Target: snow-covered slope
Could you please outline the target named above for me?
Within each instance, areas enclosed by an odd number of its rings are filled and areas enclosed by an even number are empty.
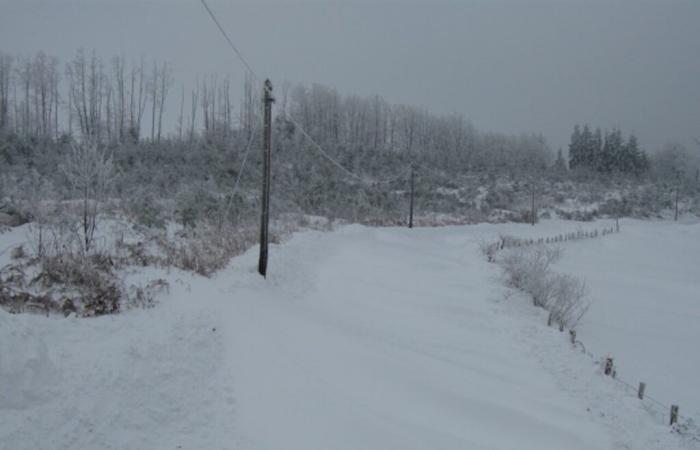
[[[620,448],[651,449],[693,448],[693,443],[669,432],[669,428],[655,422],[638,401],[600,374],[597,365],[574,350],[559,332],[544,325],[543,312],[530,308],[528,300],[501,288],[497,266],[486,263],[478,251],[478,243],[500,232],[531,232],[529,228],[509,224],[431,229],[374,229],[352,226],[333,233],[305,232],[272,249],[268,281],[255,274],[256,250],[249,251],[210,281],[178,273],[158,274],[170,280],[171,290],[156,309],[86,320],[0,315],[0,449],[138,448],[277,449],[597,449]],[[566,229],[568,225],[555,222],[539,229]]]

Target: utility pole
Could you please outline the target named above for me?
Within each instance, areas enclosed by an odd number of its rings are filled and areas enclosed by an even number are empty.
[[[414,176],[415,168],[412,164],[411,168],[410,187],[410,205],[409,224],[409,228],[413,228],[413,223],[414,201]]]
[[[535,226],[536,220],[535,199],[535,186],[534,181],[532,185],[531,200],[531,222],[532,226]]]
[[[674,221],[676,221],[678,220],[679,212],[678,207],[679,197],[679,193],[680,185],[677,185],[676,187],[675,198],[675,212]]]
[[[681,174],[682,174],[680,169],[677,168],[675,169],[676,175],[675,200],[675,210],[674,221],[678,220],[679,213],[678,209],[679,197],[679,192],[681,185]]]
[[[264,81],[263,94],[263,107],[264,111],[263,120],[263,170],[262,203],[260,239],[260,253],[258,271],[264,277],[266,277],[268,254],[269,209],[270,189],[271,140],[271,107],[274,100],[272,96],[272,85],[269,79]]]

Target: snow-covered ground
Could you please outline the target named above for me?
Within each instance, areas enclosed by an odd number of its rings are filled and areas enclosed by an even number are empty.
[[[175,271],[141,274],[170,280],[170,291],[156,308],[94,319],[56,318],[0,313],[0,449],[200,449],[582,449],[667,449],[699,447],[698,443],[670,432],[637,399],[601,373],[594,361],[572,348],[563,334],[545,326],[544,312],[531,307],[528,300],[500,285],[498,267],[485,261],[477,245],[499,233],[541,236],[572,230],[573,223],[552,221],[533,228],[525,225],[486,225],[420,229],[374,229],[350,225],[332,233],[304,232],[273,248],[267,281],[256,274],[256,248],[238,258],[211,280]],[[657,224],[625,223],[624,233],[568,246],[577,248],[614,247]],[[580,334],[593,350],[605,352],[608,344],[590,336],[599,329],[599,292],[591,275],[588,281],[597,300]],[[687,372],[697,374],[700,364],[694,355],[664,349],[678,360],[692,360]],[[569,250],[560,268],[575,269],[576,256]],[[658,281],[676,293],[673,275]],[[621,375],[630,366],[620,353]],[[673,255],[686,254],[680,245]],[[681,382],[668,373],[671,383]],[[657,382],[648,377],[651,390]]]
[[[697,223],[651,222],[624,220],[621,224],[622,232],[608,238],[568,244],[563,260],[556,268],[586,278],[594,304],[579,331],[579,335],[589,350],[598,355],[609,355],[615,358],[619,376],[634,385],[641,381],[646,382],[648,395],[667,405],[679,404],[681,413],[700,420],[700,388],[697,383],[700,370],[700,227]]]

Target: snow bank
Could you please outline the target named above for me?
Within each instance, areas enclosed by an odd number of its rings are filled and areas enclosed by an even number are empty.
[[[51,395],[52,377],[54,366],[48,355],[47,347],[43,337],[26,325],[27,317],[14,316],[0,309],[0,379],[2,383],[0,390],[0,408],[16,409],[28,407],[44,401]]]

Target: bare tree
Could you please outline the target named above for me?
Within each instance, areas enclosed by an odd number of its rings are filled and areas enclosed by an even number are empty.
[[[255,119],[255,113],[257,106],[255,95],[254,82],[252,75],[250,73],[246,73],[243,89],[243,96],[240,114],[241,115],[240,120],[241,128],[245,131],[246,141],[250,139],[253,127],[253,122]]]
[[[10,84],[12,71],[13,59],[10,55],[0,53],[0,131],[9,128],[9,120],[10,116],[9,114]]]
[[[144,69],[144,59],[140,58],[140,65],[132,64],[130,76],[130,82],[129,121],[129,126],[128,133],[131,141],[136,142],[140,139],[141,127],[143,113],[145,109],[147,98],[146,91],[146,85]]]
[[[183,139],[183,126],[184,114],[185,92],[185,88],[183,83],[181,89],[181,97],[179,114],[178,119],[178,139],[181,143]]]
[[[158,92],[159,96],[158,128],[157,135],[157,141],[160,142],[162,129],[162,121],[166,99],[172,80],[172,70],[167,63],[164,62],[159,72],[160,78],[159,85],[160,87]]]
[[[73,143],[63,166],[63,172],[71,184],[73,191],[73,195],[80,199],[79,218],[80,216],[82,252],[87,255],[92,250],[98,223],[98,215],[100,204],[105,201],[113,181],[114,171],[112,159],[105,149],[101,149],[96,141],[80,143]]]
[[[103,65],[94,50],[89,61],[85,58],[84,51],[80,49],[73,61],[67,65],[66,70],[69,85],[68,90],[74,115],[78,118],[81,134],[86,139],[99,139],[102,131],[102,122],[103,102],[105,98],[105,86],[106,82]]]
[[[190,142],[194,140],[195,129],[196,121],[196,115],[199,103],[199,83],[197,82],[191,93],[191,112],[190,117],[189,140]]]
[[[20,106],[22,110],[21,117],[21,123],[22,131],[25,136],[29,136],[31,132],[30,126],[31,128],[30,103],[31,105],[30,95],[32,84],[32,66],[31,59],[27,58],[24,58],[16,69],[18,81],[19,79],[23,93],[23,101]]]
[[[153,66],[153,71],[150,79],[148,83],[150,90],[149,95],[151,99],[151,116],[152,114],[151,123],[151,141],[154,142],[155,138],[156,120],[157,104],[158,104],[159,72],[158,66],[156,61],[154,59]]]

